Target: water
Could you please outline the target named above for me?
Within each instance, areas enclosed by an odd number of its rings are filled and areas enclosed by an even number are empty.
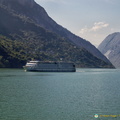
[[[94,119],[101,120],[120,120],[120,69],[77,69],[77,72],[69,73],[51,73],[29,72],[25,72],[21,69],[0,69],[0,120],[96,120]],[[98,118],[93,117],[97,113]]]

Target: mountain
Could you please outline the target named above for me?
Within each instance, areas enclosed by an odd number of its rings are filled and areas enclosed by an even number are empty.
[[[0,0],[0,50],[3,52],[0,52],[0,65],[4,67],[16,67],[10,62],[14,61],[14,63],[18,64],[18,67],[24,65],[25,61],[31,59],[31,58],[43,60],[43,61],[48,60],[54,60],[54,61],[62,59],[65,61],[70,61],[75,62],[78,66],[83,67],[113,67],[109,61],[92,45],[88,42],[76,36],[61,26],[59,25],[49,17],[44,9],[40,6],[33,0]],[[89,51],[94,51],[94,55],[92,52]]]
[[[120,68],[120,33],[118,32],[111,34],[107,36],[99,46],[98,48],[111,62],[116,68]]]

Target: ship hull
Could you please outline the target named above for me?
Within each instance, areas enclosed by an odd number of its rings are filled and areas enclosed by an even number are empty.
[[[26,71],[33,72],[76,72],[76,70],[69,70],[67,69],[65,70],[61,69],[63,70],[55,69],[57,70],[50,69],[52,70],[44,69],[34,69],[30,70],[26,70]]]

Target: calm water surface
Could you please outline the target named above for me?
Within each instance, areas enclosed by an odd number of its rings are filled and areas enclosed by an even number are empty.
[[[51,73],[29,72],[25,72],[21,69],[0,69],[0,120],[97,120],[120,120],[120,69],[77,69],[77,72],[73,73]],[[93,117],[97,113],[98,118]]]

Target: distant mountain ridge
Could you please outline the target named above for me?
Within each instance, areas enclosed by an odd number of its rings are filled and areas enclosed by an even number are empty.
[[[32,58],[43,60],[58,60],[61,58],[66,61],[69,60],[74,62],[78,64],[82,67],[113,67],[107,59],[92,45],[88,42],[78,37],[71,33],[67,30],[59,25],[49,17],[44,9],[32,0],[0,0],[0,33],[2,36],[1,35],[0,39],[3,43],[0,43],[2,51],[6,51],[6,54],[8,51],[7,57],[2,56],[0,57],[3,62],[3,64],[6,58],[8,59],[8,63],[12,61],[14,59],[18,59],[18,55],[19,57],[19,62],[21,59],[23,64],[25,60]],[[92,49],[96,54],[97,55],[92,55],[92,53],[88,53]],[[90,49],[86,50],[85,46]],[[98,59],[102,57],[103,58],[102,60]],[[9,46],[9,51],[5,49],[8,49]],[[6,36],[7,38],[3,37]],[[106,61],[107,63],[103,62]]]
[[[111,34],[107,36],[99,46],[98,48],[111,62],[116,68],[120,68],[120,32],[116,32],[116,33]]]

